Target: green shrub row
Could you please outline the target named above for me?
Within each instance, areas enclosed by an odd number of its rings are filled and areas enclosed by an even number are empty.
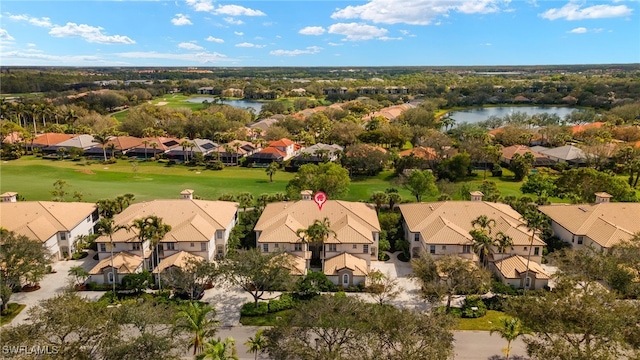
[[[241,316],[260,316],[281,311],[290,309],[295,306],[295,300],[288,294],[282,294],[279,299],[273,299],[268,302],[260,301],[256,307],[254,302],[248,302],[244,304],[241,309]]]

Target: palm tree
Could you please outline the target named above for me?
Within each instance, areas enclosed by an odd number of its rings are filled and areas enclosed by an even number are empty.
[[[258,358],[258,354],[266,347],[266,339],[263,335],[263,329],[258,329],[254,337],[249,337],[244,345],[248,347],[248,352],[255,354],[255,360],[259,359]]]
[[[142,143],[144,146],[144,156],[146,162],[147,159],[147,148],[150,142],[146,139],[142,141]]]
[[[151,146],[153,150],[154,157],[155,159],[156,154],[156,150],[158,147],[159,146],[158,143],[154,142],[151,142],[150,145]]]
[[[469,232],[473,239],[473,250],[478,253],[479,258],[486,267],[488,259],[489,252],[494,243],[492,238],[483,230],[478,229],[474,229]]]
[[[240,193],[237,197],[237,201],[239,202],[239,206],[243,208],[243,212],[246,212],[246,208],[252,205],[253,203],[254,198],[252,194],[248,192],[242,192],[244,193]]]
[[[196,360],[202,360],[206,359],[215,360],[237,360],[239,359],[236,352],[235,340],[231,337],[227,337],[223,342],[220,338],[216,339],[211,339],[204,344],[204,351],[200,354],[195,357]]]
[[[297,230],[296,234],[301,237],[301,242],[311,244],[315,251],[312,251],[312,260],[320,260],[320,253],[319,249],[323,247],[324,242],[332,235],[337,238],[336,232],[332,229],[328,218],[326,217],[321,221],[316,219],[313,223],[306,228]]]
[[[523,217],[525,221],[526,226],[531,232],[529,240],[529,244],[527,260],[526,267],[524,289],[523,295],[525,295],[528,287],[526,283],[529,276],[529,272],[530,258],[534,240],[536,233],[541,233],[547,224],[547,220],[544,214],[540,212],[536,209],[524,212]]]
[[[394,192],[391,192],[387,193],[389,205],[389,209],[392,210],[394,209],[395,205],[401,202],[402,200],[402,198],[400,194]]]
[[[113,218],[101,218],[96,225],[96,233],[101,236],[107,236],[109,237],[111,257],[111,262],[113,285],[113,294],[115,297],[116,291],[116,282],[114,262],[114,250],[113,235],[117,232],[122,229],[129,229],[125,226],[121,225],[116,225]]]
[[[109,136],[105,133],[101,133],[103,134],[98,134],[94,135],[94,141],[101,145],[103,152],[104,161],[106,162],[107,160],[106,150],[106,146],[109,141]]]
[[[381,191],[374,191],[370,197],[370,201],[374,202],[376,205],[376,211],[380,211],[382,204],[388,201],[388,194],[385,193]]]
[[[265,171],[268,175],[271,183],[272,181],[273,183],[273,175],[277,172],[278,168],[278,164],[274,161],[269,164],[265,170]]]
[[[174,332],[186,331],[192,333],[188,349],[193,348],[193,355],[197,355],[203,349],[206,338],[214,335],[219,321],[215,321],[216,310],[208,304],[195,301],[184,304],[178,313],[174,327]]]
[[[188,160],[188,157],[187,148],[191,147],[193,144],[190,142],[186,140],[180,143],[181,148],[182,146],[183,152],[183,158],[185,164]]]
[[[472,220],[471,224],[474,228],[478,227],[482,230],[487,232],[490,235],[492,231],[493,226],[497,225],[496,224],[496,220],[489,218],[485,215],[481,215],[476,218],[477,219]]]
[[[134,224],[132,226],[139,230],[139,235],[142,234],[150,241],[150,248],[154,248],[155,258],[155,263],[153,267],[157,266],[159,262],[159,253],[158,249],[159,243],[170,230],[171,232],[171,226],[167,224],[164,224],[162,219],[154,215],[150,215],[144,218],[134,220]],[[158,281],[159,287],[161,290],[160,272],[158,274]]]
[[[519,337],[528,333],[523,327],[521,321],[517,318],[511,318],[501,317],[499,320],[499,325],[490,330],[491,336],[494,332],[498,332],[503,339],[507,340],[507,347],[502,350],[505,355],[507,360],[509,359],[510,353],[512,348],[511,343]]]
[[[497,233],[495,240],[495,244],[497,247],[499,252],[502,253],[508,248],[512,246],[513,244],[513,239],[502,231],[501,231]],[[501,261],[500,266],[500,272],[502,272],[502,269],[503,261]]]

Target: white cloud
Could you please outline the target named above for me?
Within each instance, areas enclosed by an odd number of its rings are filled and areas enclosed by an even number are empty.
[[[578,34],[582,34],[587,32],[587,29],[584,27],[577,27],[579,28],[575,28],[569,31],[569,33]]]
[[[46,17],[37,18],[28,16],[28,15],[23,14],[21,15],[9,15],[9,19],[17,21],[25,21],[35,26],[48,28],[52,27],[52,22],[51,24],[50,18]]]
[[[260,10],[256,10],[244,7],[237,5],[221,5],[213,11],[214,14],[236,16],[265,16],[266,14]]]
[[[539,15],[545,19],[552,20],[563,19],[571,21],[574,20],[595,19],[621,17],[631,15],[633,9],[628,7],[625,5],[607,5],[605,4],[589,6],[590,7],[580,8],[584,4],[572,0],[561,8],[552,8]]]
[[[237,32],[237,31],[233,33],[238,36],[242,36],[245,34],[242,32]]]
[[[329,42],[328,45],[333,46],[341,46],[345,45],[343,43],[339,43]]]
[[[205,40],[211,42],[220,43],[224,43],[224,40],[219,38],[216,38],[212,36],[210,36],[205,39]]]
[[[195,51],[204,50],[204,48],[203,47],[198,45],[191,42],[183,42],[179,44],[178,43],[178,48]]]
[[[400,33],[406,36],[407,35],[410,33],[408,30],[400,30]]]
[[[385,36],[388,31],[386,29],[360,23],[339,23],[331,25],[328,29],[328,33],[333,34],[345,35],[345,40],[349,41],[353,41],[368,40]]]
[[[0,28],[0,42],[7,42],[15,40],[7,31],[7,30]]]
[[[145,59],[159,59],[178,60],[188,62],[213,63],[224,61],[230,61],[225,55],[214,52],[214,53],[205,52],[197,53],[186,53],[182,54],[168,53],[160,53],[153,51],[149,52],[132,52],[116,53],[115,55],[122,58]]]
[[[402,40],[404,38],[400,37],[393,37],[384,36],[377,38],[377,40],[384,41]]]
[[[244,21],[237,19],[232,18],[234,17],[225,17],[223,20],[228,23],[232,25],[240,25],[244,24]]]
[[[446,16],[451,12],[458,12],[467,14],[478,13],[483,14],[497,12],[501,10],[501,5],[508,5],[511,0],[415,0],[411,1],[399,0],[372,0],[363,5],[349,6],[339,9],[332,14],[330,18],[337,19],[359,19],[369,21],[376,23],[391,24],[401,23],[413,25],[427,25],[432,23],[434,19],[440,16]]]
[[[188,16],[180,13],[179,13],[175,15],[175,16],[171,21],[174,25],[179,26],[188,25],[192,25],[193,23],[189,20]]]
[[[209,12],[213,10],[214,8],[213,1],[211,0],[187,0],[186,3],[194,8],[195,11],[200,12]]]
[[[27,43],[27,46],[30,47],[36,47],[36,44],[32,43]]]
[[[298,49],[294,50],[278,50],[270,51],[271,56],[272,55],[279,56],[295,56],[305,54],[315,54],[319,52],[323,48],[316,46],[310,46],[303,50]]]
[[[13,63],[11,60],[19,60],[16,62],[24,64],[27,61],[32,64],[37,63],[36,61],[43,61],[49,64],[54,63],[65,64],[67,65],[72,64],[74,65],[92,63],[90,64],[101,63],[105,63],[105,60],[95,55],[53,55],[36,52],[31,52],[11,51],[9,52],[4,52],[2,55],[3,62]]]
[[[321,35],[325,33],[325,29],[323,27],[319,26],[309,26],[299,30],[300,35],[301,34],[306,35]]]
[[[247,42],[242,42],[244,43],[239,43],[235,45],[236,47],[253,48],[263,48],[266,46],[264,45],[259,45]]]
[[[90,43],[111,44],[135,44],[136,42],[127,36],[119,35],[115,35],[109,36],[102,33],[103,27],[95,27],[85,24],[78,24],[69,22],[64,26],[60,26],[56,25],[49,30],[49,35],[56,37],[80,37]]]

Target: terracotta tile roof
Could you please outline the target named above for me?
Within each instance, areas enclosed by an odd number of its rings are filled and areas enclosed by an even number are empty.
[[[415,105],[408,103],[404,103],[406,104],[395,105],[388,107],[382,109],[367,116],[363,117],[363,120],[368,120],[374,117],[381,116],[389,120],[393,120],[400,116],[405,110],[411,109],[416,107]]]
[[[285,147],[296,144],[292,141],[291,140],[286,138],[282,138],[282,139],[275,141],[273,141],[269,142],[269,146],[272,147]]]
[[[494,262],[494,265],[497,270],[501,272],[502,276],[506,279],[519,279],[522,274],[526,273],[527,266],[526,268],[527,260],[523,257],[518,255],[514,255]],[[541,265],[533,261],[529,261],[529,272],[535,273],[537,279],[550,279],[550,275],[545,272]]]
[[[527,153],[531,153],[536,157],[545,157],[546,159],[546,156],[532,150],[528,146],[522,145],[515,145],[507,147],[506,147],[502,149],[502,157],[506,159],[512,159],[515,154],[518,154],[523,155]]]
[[[369,244],[373,243],[373,232],[380,232],[380,225],[374,208],[370,204],[332,200],[328,200],[323,206],[321,211],[315,203],[309,199],[295,202],[281,202],[268,204],[262,214],[255,227],[255,231],[260,232],[258,242],[262,243],[275,242],[293,243],[300,242],[300,238],[296,234],[297,230],[306,228],[316,220],[328,218],[332,229],[336,232],[337,238],[332,235],[326,243],[362,243]]]
[[[588,129],[598,129],[602,127],[605,123],[603,122],[592,122],[594,123],[590,123],[582,125],[575,125],[571,127],[572,134],[576,134],[580,132],[582,132]]]
[[[324,271],[325,275],[329,276],[333,276],[338,275],[338,271],[346,268],[352,271],[354,276],[364,276],[368,275],[368,268],[367,264],[365,260],[354,256],[348,253],[344,253],[324,260]]]
[[[285,155],[286,157],[286,153],[280,150],[275,147],[270,146],[261,150],[259,153],[270,154],[276,154],[284,157]]]
[[[286,256],[286,261],[289,266],[288,267],[291,271],[291,275],[298,276],[302,276],[306,275],[307,271],[306,264],[306,260],[303,258],[286,252],[278,256]]]
[[[131,225],[135,219],[139,219],[151,215],[161,217],[164,223],[172,227],[171,231],[166,234],[162,242],[178,242],[182,241],[189,242],[204,242],[213,239],[217,230],[225,230],[234,218],[238,207],[238,203],[221,201],[213,201],[181,199],[177,200],[157,200],[133,204],[119,214],[114,217],[115,225]],[[137,242],[137,233],[134,229],[130,231],[120,230],[113,235],[114,242]],[[101,237],[96,240],[102,242],[109,241],[105,237]]]
[[[111,144],[114,144],[117,150],[121,150],[121,151],[130,149],[142,146],[143,139],[135,137],[127,136],[120,136],[116,137],[112,137],[106,145],[107,149]],[[103,148],[100,144],[98,147]]]
[[[38,145],[46,147],[47,146],[53,146],[76,137],[77,135],[68,134],[52,133],[46,133],[37,136],[32,142],[34,145]]]
[[[0,226],[6,229],[31,238],[36,240],[45,241],[52,237],[56,232],[69,232],[89,216],[96,210],[97,206],[93,203],[71,202],[65,202],[25,201],[23,202],[6,202],[0,203]]]
[[[474,228],[470,223],[481,215],[486,215],[489,219],[494,219],[496,223],[493,227],[493,234],[501,231],[512,237],[514,245],[526,245],[530,244],[531,231],[526,228],[520,214],[505,204],[480,201],[447,201],[443,202],[399,204],[400,209],[410,232],[421,234],[422,240],[428,244],[469,244],[471,238],[468,232]],[[535,235],[533,245],[544,246],[544,242]]]
[[[115,254],[113,258],[113,266],[116,270],[118,274],[130,274],[135,273],[136,269],[141,265],[143,260],[140,256],[127,252],[120,252]],[[111,267],[111,257],[107,257],[101,261],[89,271],[89,275],[97,275],[102,273],[105,268]]]
[[[15,131],[5,136],[2,142],[11,144],[18,143],[23,141],[22,133]]]
[[[612,246],[621,240],[630,239],[633,233],[640,231],[640,203],[602,203],[598,204],[563,204],[540,206],[539,210],[548,216],[555,222],[575,235],[582,236],[586,236],[597,243],[601,246],[607,248]]]
[[[419,146],[412,149],[401,151],[398,155],[402,157],[413,155],[413,156],[427,160],[434,160],[438,158],[436,151],[432,148]]]
[[[185,270],[186,265],[194,261],[202,261],[205,259],[203,257],[184,251],[180,251],[161,260],[157,267],[152,272],[156,274],[165,270],[171,267],[177,267]]]

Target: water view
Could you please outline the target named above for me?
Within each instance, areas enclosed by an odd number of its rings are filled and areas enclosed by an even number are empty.
[[[570,107],[553,107],[531,106],[509,106],[505,107],[499,107],[477,108],[467,110],[455,111],[449,113],[451,118],[455,120],[457,124],[464,123],[476,123],[487,120],[491,116],[503,117],[510,114],[517,112],[525,113],[531,115],[544,113],[555,114],[562,118],[563,118],[578,108]]]
[[[235,107],[247,109],[245,108],[252,108],[258,113],[260,112],[263,105],[263,103],[255,101],[247,100],[225,100],[221,103]],[[219,101],[219,98],[211,97],[194,97],[196,98],[191,98],[185,101],[192,103],[201,103],[205,101],[212,102]]]

